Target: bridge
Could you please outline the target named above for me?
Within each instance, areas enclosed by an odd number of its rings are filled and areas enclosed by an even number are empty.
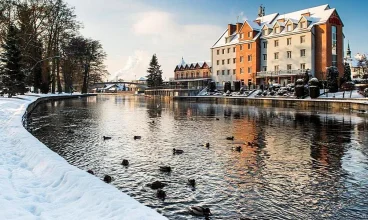
[[[144,83],[132,82],[121,81],[118,81],[114,82],[98,82],[90,84],[93,86],[94,85],[99,85],[114,84],[131,84],[138,85],[136,84],[141,85]]]

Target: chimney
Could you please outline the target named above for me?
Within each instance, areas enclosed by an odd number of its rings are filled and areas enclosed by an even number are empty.
[[[310,16],[310,12],[305,13],[301,14],[301,16],[311,17]]]
[[[229,36],[235,32],[236,30],[236,25],[230,24],[228,24],[228,36]]]
[[[285,22],[285,18],[281,18],[281,19],[276,20],[279,22]]]
[[[239,32],[241,27],[242,27],[243,24],[241,23],[236,23],[236,32],[238,33]]]

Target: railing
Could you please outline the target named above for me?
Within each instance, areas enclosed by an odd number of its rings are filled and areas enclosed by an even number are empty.
[[[282,70],[278,71],[263,71],[257,72],[256,77],[265,77],[282,76],[286,76],[299,75],[304,74],[306,70]]]
[[[187,77],[185,76],[181,77],[170,78],[170,80],[174,80],[187,79],[207,79],[211,77],[209,76],[200,76],[196,77],[198,76],[192,76],[194,77],[190,76]]]

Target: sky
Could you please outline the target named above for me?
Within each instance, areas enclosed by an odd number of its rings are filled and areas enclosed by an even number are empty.
[[[107,80],[115,80],[116,76],[120,79],[129,80],[136,79],[147,75],[147,69],[153,54],[157,55],[158,61],[163,71],[163,79],[167,80],[174,76],[175,66],[184,58],[185,62],[211,61],[210,49],[227,28],[227,24],[247,19],[254,20],[257,16],[259,6],[263,3],[266,15],[277,12],[281,14],[326,4],[336,9],[344,25],[345,43],[345,49],[349,40],[353,56],[357,53],[368,53],[368,42],[366,38],[368,34],[368,28],[364,28],[366,21],[362,18],[367,18],[368,0],[310,0],[306,1],[284,0],[264,0],[260,1],[240,0],[66,0],[70,6],[75,7],[75,12],[77,16],[77,20],[83,23],[82,35],[100,41],[107,55],[105,63],[110,74]]]

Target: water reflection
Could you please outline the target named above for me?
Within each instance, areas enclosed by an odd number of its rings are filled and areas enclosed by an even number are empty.
[[[145,204],[157,210],[172,219],[198,219],[187,213],[186,208],[191,205],[208,205],[214,214],[213,219],[238,219],[242,217],[285,219],[314,219],[318,218],[341,219],[366,218],[368,211],[366,198],[368,194],[367,124],[365,115],[359,115],[348,112],[337,112],[313,111],[265,107],[211,104],[207,103],[179,102],[132,96],[100,96],[83,99],[53,102],[38,106],[34,112],[28,126],[38,138],[70,163],[85,170],[92,169],[100,179],[106,174],[113,176],[113,185]],[[145,185],[156,180],[166,181],[169,185],[165,188],[167,195],[166,201],[157,200],[155,192]],[[163,165],[173,166],[172,174],[161,173],[157,168]],[[188,178],[196,178],[197,186],[194,191],[186,184]],[[185,150],[183,155],[172,155],[173,147]],[[128,169],[120,165],[122,159],[128,159],[130,163]],[[110,141],[102,141],[102,135],[113,136]],[[232,151],[233,146],[242,146],[242,152]],[[235,142],[226,140],[226,136],[235,136]],[[133,135],[142,135],[142,140],[134,140]],[[211,145],[208,150],[202,145],[209,141]],[[256,142],[256,146],[248,145],[248,142]]]

